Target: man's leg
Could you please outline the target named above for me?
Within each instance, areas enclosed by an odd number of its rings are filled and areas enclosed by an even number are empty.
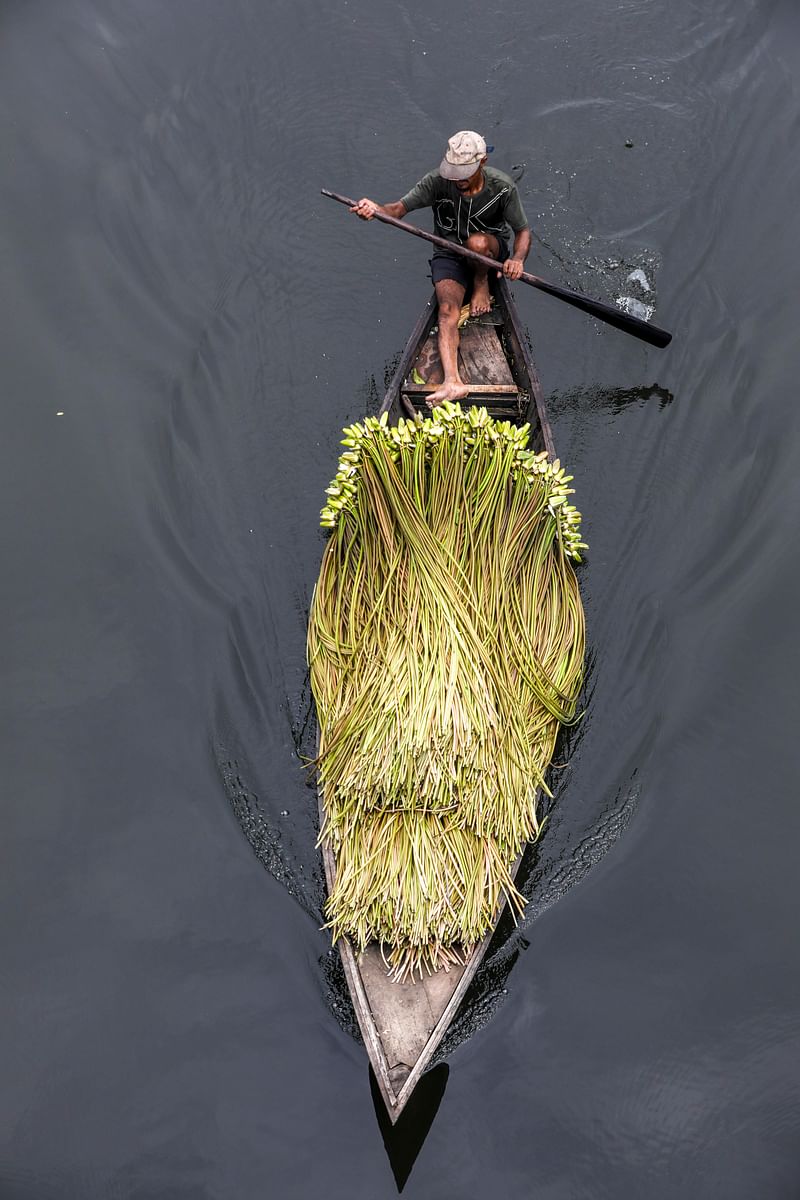
[[[429,396],[427,402],[432,407],[446,400],[455,400],[465,397],[470,389],[461,381],[458,369],[458,350],[459,342],[458,321],[465,294],[465,287],[455,280],[446,278],[435,282],[435,289],[438,307],[438,346],[444,373],[444,381],[441,387]]]
[[[488,268],[475,264],[474,269],[474,280],[470,306],[470,316],[477,316],[490,310],[491,300],[488,279]],[[473,234],[465,242],[466,247],[484,255],[499,259],[500,247],[498,239],[489,234]]]

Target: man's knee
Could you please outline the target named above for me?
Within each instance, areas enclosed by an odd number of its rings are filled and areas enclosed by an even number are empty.
[[[471,234],[466,243],[467,247],[479,253],[492,257],[497,257],[498,245],[497,241],[490,235],[481,233]]]
[[[460,316],[461,306],[452,299],[441,299],[438,304],[438,314],[440,321],[445,323],[456,322]]]

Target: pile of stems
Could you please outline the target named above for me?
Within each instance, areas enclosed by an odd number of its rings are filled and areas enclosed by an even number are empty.
[[[337,872],[326,915],[334,937],[347,936],[358,949],[377,939],[395,977],[405,978],[457,962],[490,929],[505,898],[517,912],[525,905],[509,873],[523,845],[539,836],[537,801],[561,723],[574,721],[584,659],[584,617],[570,556],[578,557],[578,515],[566,501],[568,479],[556,464],[526,450],[527,431],[492,421],[485,412],[447,405],[428,421],[404,422],[396,429],[373,420],[346,431],[346,450],[322,520],[334,530],[326,548],[311,608],[307,649],[320,730],[317,765],[326,818],[320,837],[333,848]]]

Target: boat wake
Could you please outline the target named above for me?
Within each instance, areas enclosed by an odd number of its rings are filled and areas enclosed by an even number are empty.
[[[637,769],[592,811],[588,824],[578,826],[573,815],[578,811],[586,815],[586,805],[571,805],[569,795],[581,758],[581,726],[566,733],[559,752],[570,764],[550,782],[554,797],[549,803],[548,820],[540,841],[526,851],[517,878],[522,893],[531,898],[517,924],[505,913],[467,995],[432,1062],[440,1062],[490,1021],[507,996],[509,976],[520,955],[529,948],[531,926],[587,876],[617,842],[633,820],[642,790],[641,772]],[[316,792],[311,783],[301,786],[305,794],[303,805],[278,809],[269,789],[259,790],[267,765],[249,761],[243,743],[230,733],[214,747],[217,767],[230,806],[259,861],[320,928],[324,922],[325,887],[319,851],[307,852],[315,844]],[[339,955],[332,946],[320,958],[320,979],[329,1011],[342,1029],[357,1041],[362,1040]],[[301,697],[293,730],[299,756],[309,757],[314,743],[314,720],[306,699]]]
[[[567,817],[560,823],[568,828],[559,829],[554,824],[545,830],[539,843],[529,848],[523,859],[517,879],[521,891],[531,898],[516,926],[506,912],[500,923],[492,943],[455,1020],[451,1025],[433,1061],[441,1061],[490,1021],[509,993],[508,979],[517,960],[531,945],[530,928],[551,908],[584,879],[612,848],[625,831],[634,816],[641,792],[641,782],[636,774],[607,801],[595,823],[575,838],[577,832]]]

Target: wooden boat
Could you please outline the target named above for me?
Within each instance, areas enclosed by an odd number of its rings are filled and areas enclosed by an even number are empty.
[[[391,982],[378,943],[357,954],[347,939],[340,939],[339,948],[352,1001],[372,1067],[392,1123],[396,1122],[443,1037],[488,947],[494,927],[461,965],[406,983]],[[460,404],[486,406],[491,415],[520,424],[531,422],[530,447],[554,455],[552,435],[537,374],[507,281],[502,277],[495,283],[495,305],[488,316],[469,320],[461,331],[459,367],[461,378],[470,385],[470,395]],[[420,411],[428,414],[425,397],[443,381],[435,328],[437,309],[434,296],[427,304],[413,330],[381,406],[391,423]],[[331,847],[322,847],[328,890],[333,888],[336,866]],[[320,814],[324,821],[324,796],[320,795]]]

